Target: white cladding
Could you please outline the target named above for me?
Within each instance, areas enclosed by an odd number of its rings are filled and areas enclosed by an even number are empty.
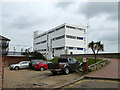
[[[80,27],[68,24],[63,24],[59,26],[48,31],[40,33],[42,32],[38,31],[35,31],[34,34],[34,42],[33,47],[34,51],[37,51],[41,53],[49,60],[53,58],[54,57],[58,57],[62,54],[83,54],[85,51],[85,28]]]

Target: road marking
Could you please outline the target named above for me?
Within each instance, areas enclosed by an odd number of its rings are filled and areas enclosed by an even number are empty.
[[[109,82],[116,83],[120,83],[119,81],[106,80],[82,80],[80,81],[79,81],[71,85],[68,85],[69,89],[70,88],[78,84],[89,81],[94,81],[105,82]]]

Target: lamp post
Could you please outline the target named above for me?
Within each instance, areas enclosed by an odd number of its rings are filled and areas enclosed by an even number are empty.
[[[87,32],[86,30],[87,34],[87,44],[86,42],[87,46],[86,44],[87,54],[89,53],[88,44],[88,35],[89,23],[89,8],[91,7],[87,6],[88,11],[87,14],[88,15],[87,20],[88,18],[87,27]]]
[[[87,56],[88,52],[88,34],[89,22],[89,6],[87,6],[88,11],[87,16],[88,14],[88,20],[85,34],[86,38],[86,45],[85,54],[85,58],[83,58],[83,74],[87,72],[88,72],[88,60]]]

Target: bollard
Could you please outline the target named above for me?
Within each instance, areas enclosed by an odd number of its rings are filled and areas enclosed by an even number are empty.
[[[83,58],[83,73],[87,73],[88,71],[88,58],[86,61],[86,58]]]

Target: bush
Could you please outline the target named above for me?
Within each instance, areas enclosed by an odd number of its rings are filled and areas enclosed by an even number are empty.
[[[36,52],[26,52],[22,54],[27,56],[26,57],[30,59],[30,60],[33,59],[41,59],[45,60],[46,59],[41,53],[34,51]]]

